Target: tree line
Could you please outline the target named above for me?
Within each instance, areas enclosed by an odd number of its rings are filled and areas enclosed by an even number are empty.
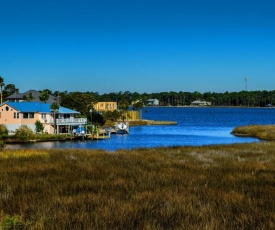
[[[138,93],[136,92],[132,93],[128,91],[122,92],[118,92],[106,93],[101,95],[96,92],[54,92],[53,95],[57,96],[57,95],[61,96],[61,104],[70,108],[75,108],[81,106],[79,102],[90,101],[94,102],[105,101],[113,101],[118,103],[118,104],[122,101],[127,101],[130,105],[132,102],[141,101],[145,106],[148,99],[158,99],[160,103],[160,106],[186,106],[191,105],[192,101],[198,100],[211,102],[211,106],[232,106],[255,107],[264,107],[269,105],[275,105],[275,90],[271,91],[262,90],[264,91],[251,91],[229,92],[222,93],[208,92],[203,93],[197,92],[171,92],[149,93]]]
[[[61,106],[62,106],[76,110],[86,115],[90,107],[97,102],[106,102],[110,101],[117,102],[118,106],[122,102],[130,105],[134,102],[142,102],[145,106],[148,99],[158,99],[160,103],[160,106],[189,106],[193,101],[198,100],[211,102],[211,106],[233,106],[256,107],[262,107],[275,105],[275,90],[271,91],[261,90],[263,91],[251,91],[229,92],[220,93],[214,92],[209,92],[201,93],[197,91],[193,92],[176,92],[172,91],[168,92],[152,93],[142,93],[126,91],[122,92],[123,91],[100,94],[97,92],[79,92],[57,91],[52,91],[48,89],[45,89],[40,91],[42,92],[41,98],[42,102],[46,98],[48,94],[61,97]],[[4,79],[0,76],[1,101],[5,101],[6,97],[19,92],[19,89],[13,84],[4,85]],[[28,97],[27,99],[32,99]]]

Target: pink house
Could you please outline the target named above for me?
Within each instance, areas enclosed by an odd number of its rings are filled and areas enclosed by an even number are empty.
[[[50,133],[54,133],[54,113],[50,108],[50,104],[37,102],[4,102],[0,107],[0,124],[6,125],[9,133],[13,133],[22,125],[26,125],[35,132],[35,123],[38,119],[44,126],[44,132]],[[79,112],[64,107],[60,107],[57,113],[56,126],[57,124],[57,133],[70,133],[74,129],[82,125],[82,126],[87,124],[87,118],[75,118],[75,115],[80,113]]]

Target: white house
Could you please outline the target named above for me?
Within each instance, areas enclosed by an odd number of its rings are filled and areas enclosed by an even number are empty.
[[[157,99],[150,99],[146,101],[148,106],[159,106],[159,100]]]
[[[211,102],[202,101],[198,100],[191,102],[191,105],[194,106],[211,106]]]

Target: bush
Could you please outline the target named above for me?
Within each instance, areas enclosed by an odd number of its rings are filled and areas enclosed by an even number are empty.
[[[7,128],[4,124],[0,124],[0,133],[1,137],[3,135],[8,135],[8,129]]]
[[[35,130],[37,133],[45,131],[44,130],[44,126],[38,119],[35,123],[35,128],[36,126]]]
[[[16,131],[15,136],[20,138],[23,139],[29,139],[34,137],[34,134],[32,130],[26,125],[21,125]]]
[[[103,126],[105,123],[106,122],[103,116],[99,113],[94,113],[93,112],[92,119],[94,123],[95,124],[101,126]]]
[[[122,115],[120,111],[116,110],[112,111],[108,111],[103,114],[104,119],[107,120],[113,121],[117,121],[121,116]]]
[[[12,217],[7,215],[4,219],[2,223],[2,228],[0,229],[7,230],[21,230],[25,229],[25,223],[21,220],[20,220],[19,216],[16,216],[18,215]]]

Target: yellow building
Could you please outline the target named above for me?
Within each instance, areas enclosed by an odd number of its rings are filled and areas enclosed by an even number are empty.
[[[117,109],[117,102],[99,102],[95,104],[93,108],[97,111],[113,111]]]
[[[117,110],[117,102],[99,102],[95,104],[93,108],[97,111],[100,112],[112,111]],[[125,115],[125,120],[137,120],[141,119],[141,113],[140,113],[137,111],[127,111],[127,113]]]

